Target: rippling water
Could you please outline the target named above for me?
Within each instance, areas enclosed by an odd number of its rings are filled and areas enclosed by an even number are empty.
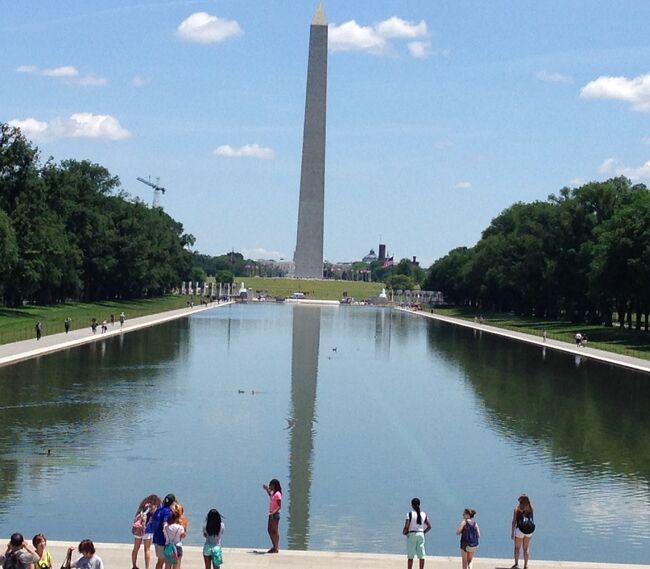
[[[510,557],[510,520],[517,495],[525,490],[535,503],[537,528],[532,548],[534,558],[648,562],[650,511],[650,377],[399,313],[372,308],[249,305],[228,307],[0,369],[0,534],[45,532],[50,539],[128,541],[131,517],[139,499],[150,492],[176,492],[191,520],[187,543],[201,544],[200,526],[207,509],[217,506],[227,519],[226,546],[266,548],[266,498],[260,484],[277,476],[285,490],[281,528],[283,547],[402,553],[401,525],[411,497],[419,496],[434,525],[426,546],[431,554],[457,555],[458,545],[454,530],[464,506],[475,507],[482,532],[481,556]]]

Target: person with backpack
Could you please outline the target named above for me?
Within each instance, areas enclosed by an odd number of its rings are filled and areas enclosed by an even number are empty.
[[[518,504],[513,511],[511,537],[514,541],[514,564],[511,569],[518,569],[520,550],[523,549],[524,565],[524,569],[528,569],[529,553],[529,546],[532,535],[535,530],[535,525],[533,515],[533,506],[530,500],[526,494],[522,494],[518,499]]]
[[[23,535],[19,533],[13,533],[11,537],[4,554],[0,554],[0,564],[3,569],[30,569],[33,563],[39,562],[39,558],[38,554],[31,550],[25,541]]]
[[[407,569],[412,569],[414,557],[418,557],[420,569],[424,568],[426,552],[425,551],[425,535],[432,527],[428,518],[427,514],[420,509],[420,498],[413,498],[411,501],[412,510],[406,516],[404,526],[402,532],[407,538]]]
[[[154,513],[151,523],[151,528],[153,532],[153,541],[155,548],[157,559],[155,569],[163,569],[166,560],[165,555],[166,538],[163,531],[164,525],[172,515],[171,505],[176,501],[174,494],[169,493],[164,499],[161,506]]]
[[[203,528],[203,534],[205,538],[205,543],[203,547],[203,554],[205,569],[218,569],[223,561],[221,545],[221,540],[225,527],[222,517],[217,509],[211,509],[207,515],[205,524]]]
[[[460,545],[462,561],[462,569],[471,569],[471,564],[479,544],[480,533],[480,529],[474,518],[476,511],[467,507],[463,512],[463,518],[455,533],[460,536]]]
[[[153,537],[152,521],[154,513],[161,503],[161,499],[156,495],[152,494],[143,499],[140,503],[136,511],[132,525],[132,533],[134,537],[134,544],[131,555],[132,561],[132,568],[137,569],[137,559],[140,546],[143,544],[145,565],[145,569],[149,569],[151,554],[151,545]]]

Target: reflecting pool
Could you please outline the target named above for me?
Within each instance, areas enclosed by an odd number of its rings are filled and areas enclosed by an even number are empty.
[[[174,492],[183,503],[190,522],[187,544],[202,544],[201,526],[208,509],[216,506],[226,518],[225,546],[268,549],[266,526],[267,497],[260,486],[274,476],[283,484],[282,548],[402,553],[405,544],[400,530],[411,498],[418,495],[434,526],[426,544],[430,555],[458,555],[458,541],[453,532],[464,507],[475,507],[482,532],[480,556],[510,557],[510,521],[518,493],[528,492],[535,506],[537,528],[532,545],[532,557],[643,563],[648,561],[650,514],[650,377],[386,309],[259,304],[230,306],[0,369],[0,534],[44,532],[50,539],[128,541],[134,508],[145,494]]]

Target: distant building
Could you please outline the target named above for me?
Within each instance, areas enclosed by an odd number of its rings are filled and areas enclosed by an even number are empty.
[[[362,261],[365,263],[371,263],[378,260],[378,258],[374,250],[375,249],[370,249],[369,253],[365,256],[363,257]]]
[[[386,245],[384,244],[379,244],[379,253],[378,260],[382,262],[384,262],[386,258]]]

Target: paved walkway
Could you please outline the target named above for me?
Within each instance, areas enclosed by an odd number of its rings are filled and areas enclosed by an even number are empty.
[[[646,373],[650,373],[650,361],[639,358],[587,347],[578,347],[571,343],[549,339],[545,341],[541,337],[526,333],[509,330],[454,317],[397,307],[397,310],[465,327],[547,348],[627,368]]]
[[[223,551],[224,562],[222,567],[230,569],[265,569],[269,567],[295,569],[383,569],[406,568],[406,555],[351,553],[323,552],[315,551],[282,551],[278,554],[257,554],[253,549],[237,549],[225,547]],[[126,544],[111,544],[95,543],[97,554],[102,558],[105,569],[127,569],[131,566],[130,553],[133,546]],[[650,565],[631,565],[599,563],[542,561],[531,559],[529,569],[650,569]],[[204,569],[201,547],[185,546],[182,565],[182,569]],[[460,569],[461,565],[460,557],[428,557],[426,561],[426,569]],[[473,569],[504,569],[512,567],[512,559],[481,559],[479,550],[478,556],[473,563]],[[50,541],[47,546],[53,557],[55,567],[59,567],[64,558],[66,545],[79,545]],[[138,566],[144,569],[143,553],[141,548]],[[154,569],[155,560],[149,568]],[[76,551],[73,560],[79,556]]]
[[[108,338],[122,333],[126,333],[187,316],[200,312],[232,304],[231,302],[224,303],[211,303],[206,306],[202,305],[163,312],[126,320],[122,328],[117,320],[114,325],[109,324],[107,333],[101,333],[101,324],[97,327],[97,331],[94,335],[88,326],[78,330],[74,330],[67,334],[61,333],[43,336],[40,340],[33,339],[0,345],[0,366],[15,363],[19,361],[78,346],[84,344]]]

